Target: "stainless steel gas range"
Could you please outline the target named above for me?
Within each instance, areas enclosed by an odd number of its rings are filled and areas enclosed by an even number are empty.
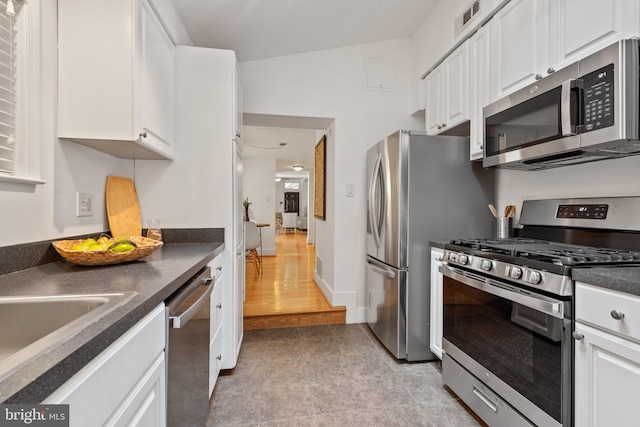
[[[441,271],[443,275],[443,351],[442,372],[444,382],[490,426],[573,426],[573,305],[574,283],[570,275],[573,269],[607,265],[640,264],[640,197],[615,198],[564,199],[524,201],[520,218],[521,230],[519,237],[508,239],[466,239],[452,240],[446,244]]]

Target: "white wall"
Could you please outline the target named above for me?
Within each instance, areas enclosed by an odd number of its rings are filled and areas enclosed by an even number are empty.
[[[275,175],[276,173],[276,159],[256,158],[245,157],[243,160],[243,200],[248,197],[251,204],[249,208],[250,218],[258,223],[269,223],[270,227],[261,227],[262,241],[262,255],[276,255],[275,235],[276,189]]]
[[[323,259],[323,272],[320,285],[333,305],[347,305],[347,322],[364,322],[364,277],[365,203],[365,155],[368,148],[383,137],[400,128],[424,129],[423,119],[409,116],[411,101],[411,40],[407,38],[296,55],[239,63],[243,82],[243,110],[248,113],[335,118],[334,126],[327,131],[327,178],[326,221],[315,221],[316,255]],[[367,88],[366,71],[367,58],[378,58],[392,61],[395,77],[393,87],[385,90]],[[355,197],[344,197],[346,184],[354,184]]]

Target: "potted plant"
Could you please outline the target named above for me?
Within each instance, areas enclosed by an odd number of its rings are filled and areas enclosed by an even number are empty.
[[[251,203],[248,198],[247,196],[243,201],[243,205],[245,213],[244,218],[245,221],[249,221],[249,206]]]

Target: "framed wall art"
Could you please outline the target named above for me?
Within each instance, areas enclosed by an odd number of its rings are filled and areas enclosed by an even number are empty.
[[[325,173],[326,165],[326,136],[323,136],[315,146],[315,184],[314,207],[314,217],[321,220],[325,220],[326,209],[325,205],[326,189],[325,190],[326,182],[326,177]]]

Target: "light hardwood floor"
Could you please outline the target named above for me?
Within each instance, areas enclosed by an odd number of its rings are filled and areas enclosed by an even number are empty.
[[[276,235],[276,256],[262,256],[262,269],[260,274],[256,273],[253,264],[246,262],[246,299],[244,305],[244,329],[249,330],[346,323],[346,307],[331,307],[313,280],[315,261],[315,248],[306,242],[306,234],[299,231],[295,233],[281,233]]]

